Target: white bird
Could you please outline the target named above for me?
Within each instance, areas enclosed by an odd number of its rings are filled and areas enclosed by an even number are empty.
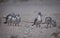
[[[51,26],[52,18],[50,17],[46,17],[45,20],[46,25],[47,23],[47,29],[49,24],[51,28]]]
[[[6,22],[3,23],[8,23],[8,25],[11,25],[11,23],[15,26],[20,23],[21,19],[19,14],[17,15],[15,13],[9,14],[6,16]]]
[[[19,14],[17,15],[16,16],[16,26],[18,23],[18,27],[20,22],[21,22],[21,18]]]
[[[42,21],[42,17],[41,12],[39,12],[37,17],[36,17],[32,26],[36,25],[36,28],[39,24],[39,28]]]

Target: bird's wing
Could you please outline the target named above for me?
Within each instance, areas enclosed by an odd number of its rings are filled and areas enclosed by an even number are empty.
[[[35,24],[37,20],[37,18],[35,18],[34,23]]]

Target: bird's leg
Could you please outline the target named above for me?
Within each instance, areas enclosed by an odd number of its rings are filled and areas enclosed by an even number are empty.
[[[19,27],[19,22],[18,25]]]
[[[35,24],[32,24],[33,27]]]
[[[36,25],[36,29],[38,26],[39,25]]]
[[[48,23],[46,28],[48,28],[48,24],[49,25]]]
[[[39,23],[39,27],[40,29],[40,25]]]
[[[51,29],[51,25],[50,23],[50,27]]]
[[[16,24],[15,25],[16,27]]]

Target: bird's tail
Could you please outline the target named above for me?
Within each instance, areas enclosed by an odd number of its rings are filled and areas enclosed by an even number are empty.
[[[7,22],[4,22],[5,25]]]

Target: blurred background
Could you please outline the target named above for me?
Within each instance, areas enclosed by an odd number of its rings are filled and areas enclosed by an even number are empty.
[[[54,32],[60,32],[59,29],[56,28],[60,26],[60,0],[0,0],[0,22],[3,22],[1,23],[0,24],[0,38],[10,38],[12,36],[18,36],[14,38],[50,38],[53,36],[49,36]],[[24,21],[33,22],[35,18],[39,11],[40,12],[41,12],[43,16],[42,17],[43,23],[45,21],[45,17],[49,16],[53,18],[52,19],[56,20],[57,26],[55,29],[54,27],[47,29],[43,27],[46,26],[45,24],[40,25],[43,26],[40,28],[36,28],[34,25],[33,29],[30,28],[32,28],[31,24],[32,26],[32,23],[29,23],[21,22],[19,27],[17,26],[10,26],[7,24],[2,23],[6,20],[4,18],[2,18],[10,13],[20,14],[22,21]],[[25,32],[26,30],[26,34]]]

